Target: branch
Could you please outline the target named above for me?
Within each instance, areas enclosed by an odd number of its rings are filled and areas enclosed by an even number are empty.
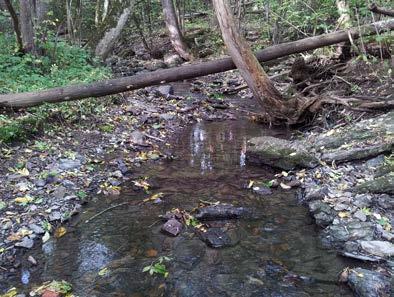
[[[375,13],[376,13],[389,16],[394,17],[394,10],[386,8],[378,7],[376,3],[372,3],[370,7],[369,6],[369,10]]]

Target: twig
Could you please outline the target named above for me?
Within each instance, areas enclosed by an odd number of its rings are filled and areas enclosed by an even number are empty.
[[[150,228],[154,226],[156,224],[162,220],[156,220],[155,222],[148,226],[148,228]]]
[[[107,208],[93,216],[85,221],[85,223],[89,223],[90,222],[94,219],[103,214],[106,212],[118,207],[128,204],[130,202],[125,202],[118,204]]]
[[[164,140],[154,136],[150,135],[146,133],[142,133],[147,137],[161,142],[164,142]]]

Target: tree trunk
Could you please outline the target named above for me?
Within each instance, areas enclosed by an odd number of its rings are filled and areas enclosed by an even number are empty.
[[[186,44],[183,36],[180,30],[178,21],[173,2],[173,0],[161,0],[163,11],[165,21],[167,29],[168,29],[169,33],[170,40],[175,50],[183,59],[191,61],[192,57]]]
[[[34,31],[32,13],[32,5],[31,0],[19,0],[20,8],[20,23],[23,48],[25,52],[30,53],[36,54],[36,49],[34,39]]]
[[[372,3],[370,7],[369,6],[369,10],[375,13],[381,14],[389,16],[394,17],[394,11],[393,9],[389,9],[381,7],[378,7],[376,3]]]
[[[125,8],[122,13],[118,20],[116,27],[111,29],[105,33],[104,37],[101,39],[96,48],[95,51],[96,56],[100,57],[104,62],[105,60],[113,49],[119,39],[122,32],[129,18],[131,11],[133,4],[134,6],[134,1],[130,6],[130,7]]]
[[[194,78],[207,75],[231,70],[236,68],[231,58],[224,58],[218,60],[160,70],[148,73],[140,74],[128,77],[107,80],[88,84],[69,86],[40,91],[24,93],[0,95],[0,106],[6,107],[17,108],[33,106],[41,104],[45,102],[58,102],[76,100],[91,97],[99,97],[129,91],[154,85]],[[361,34],[368,35],[372,35],[389,30],[394,30],[394,19],[378,22],[345,31],[340,31],[319,36],[306,38],[298,41],[286,43],[269,47],[261,51],[257,52],[256,57],[260,62],[264,62],[289,55],[339,43],[348,40],[350,34],[353,39],[359,38]]]
[[[49,8],[49,0],[34,0],[35,5],[35,9],[36,21],[38,25],[42,24],[42,22],[46,19]]]
[[[6,7],[9,12],[12,19],[12,21],[16,37],[17,44],[18,46],[18,50],[19,52],[23,52],[24,48],[23,49],[23,44],[21,32],[18,18],[13,6],[12,5],[11,0],[4,0]]]
[[[213,5],[219,22],[224,42],[235,65],[236,65],[242,76],[265,112],[273,119],[278,118],[287,119],[288,108],[281,94],[275,87],[253,53],[249,46],[240,34],[237,28],[228,0],[214,0]]]

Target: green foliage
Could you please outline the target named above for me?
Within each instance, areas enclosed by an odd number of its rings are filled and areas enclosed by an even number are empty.
[[[168,262],[172,259],[163,255],[162,257],[160,257],[149,265],[143,268],[143,272],[148,272],[152,277],[154,274],[158,274],[163,276],[166,277],[170,274],[169,273],[164,262]]]
[[[14,52],[14,39],[4,34],[0,34],[0,93],[21,92],[40,90],[48,88],[69,85],[75,83],[90,82],[109,77],[109,72],[106,68],[100,67],[96,67],[92,65],[90,56],[87,52],[80,48],[71,46],[62,41],[56,43],[51,41],[46,42],[43,46],[44,52],[48,55],[36,57],[29,54],[23,55]]]
[[[110,73],[109,69],[93,65],[89,53],[80,48],[71,46],[64,42],[46,42],[42,46],[46,55],[38,57],[30,55],[21,55],[15,52],[14,39],[4,34],[0,34],[0,93],[22,92],[39,90],[78,83],[85,83],[95,81],[109,77]],[[100,113],[105,109],[102,105],[98,105],[95,100],[86,100],[82,102],[68,102],[55,105],[42,105],[38,107],[30,108],[25,112],[14,114],[0,114],[0,142],[10,142],[16,140],[22,140],[35,133],[49,127],[50,120],[60,119],[67,122],[73,122],[88,114]]]

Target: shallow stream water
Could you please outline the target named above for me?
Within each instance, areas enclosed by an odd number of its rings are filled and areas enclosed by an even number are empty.
[[[38,283],[46,280],[63,279],[73,284],[75,293],[79,296],[180,296],[184,297],[199,296],[352,296],[346,288],[338,286],[336,282],[339,271],[349,264],[334,252],[323,248],[320,243],[318,232],[306,209],[297,203],[295,192],[276,189],[268,196],[260,196],[244,188],[250,180],[271,180],[276,172],[271,169],[251,166],[245,160],[245,141],[253,136],[268,135],[287,137],[284,131],[266,130],[256,124],[243,120],[210,123],[200,122],[187,129],[177,137],[171,149],[175,158],[144,167],[133,174],[146,177],[153,187],[149,195],[141,191],[133,190],[132,183],[123,186],[126,190],[118,197],[98,197],[96,202],[89,205],[68,230],[66,235],[43,246],[43,256],[37,260],[44,262],[43,272],[34,280]],[[185,229],[177,238],[170,237],[159,232],[162,224],[157,217],[174,208],[190,210],[198,206],[199,200],[218,201],[252,208],[262,215],[258,219],[233,221],[240,241],[235,246],[218,249],[208,248],[191,229]],[[141,271],[160,256],[168,256],[172,259],[166,265],[170,275],[166,278],[150,275]],[[161,204],[148,203],[139,206],[140,201],[158,192],[164,193]],[[109,206],[131,201],[131,203],[106,212],[87,223],[85,221]]]

